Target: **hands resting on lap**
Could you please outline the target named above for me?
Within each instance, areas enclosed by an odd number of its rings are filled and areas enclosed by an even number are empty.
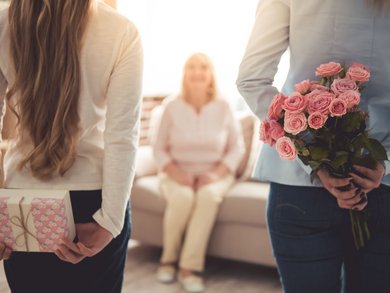
[[[195,190],[197,190],[203,186],[218,181],[230,172],[227,166],[222,163],[218,164],[215,168],[207,172],[197,175],[190,173],[180,169],[175,163],[170,163],[163,169],[168,175],[170,177],[177,182],[183,185],[189,186]]]

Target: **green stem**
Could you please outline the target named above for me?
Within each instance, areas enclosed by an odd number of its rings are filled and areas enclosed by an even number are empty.
[[[355,223],[354,219],[353,212],[352,210],[349,210],[351,226],[354,242],[355,245],[357,250],[359,250],[359,246],[357,237],[355,229]]]
[[[367,239],[368,241],[370,238],[370,233],[368,227],[367,221],[365,219],[364,221],[364,228],[366,233]]]
[[[359,236],[360,247],[363,247],[364,245],[363,232],[361,226],[359,215],[356,213],[355,212],[355,217],[357,224],[357,225]]]

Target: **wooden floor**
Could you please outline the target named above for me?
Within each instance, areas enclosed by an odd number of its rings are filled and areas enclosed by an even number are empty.
[[[272,268],[214,258],[208,258],[206,269],[204,275],[207,289],[204,293],[282,293],[276,270]],[[145,246],[132,242],[129,247],[128,258],[123,292],[140,293],[180,293],[184,291],[178,283],[168,284],[162,284],[157,281],[155,275],[161,250],[158,248]],[[5,280],[1,262],[0,275],[0,293],[10,293]]]

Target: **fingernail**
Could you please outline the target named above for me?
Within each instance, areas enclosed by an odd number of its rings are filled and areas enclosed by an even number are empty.
[[[366,195],[363,191],[360,196],[361,198],[360,202],[358,203],[364,203],[368,200]]]

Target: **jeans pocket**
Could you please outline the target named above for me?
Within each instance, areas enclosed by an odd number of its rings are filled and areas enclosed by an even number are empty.
[[[328,227],[336,222],[340,213],[336,200],[323,188],[311,187],[290,186],[271,183],[270,195],[267,214],[270,229],[273,229],[277,225],[289,225],[291,230],[294,226],[302,233],[311,233],[313,228],[324,228]]]

